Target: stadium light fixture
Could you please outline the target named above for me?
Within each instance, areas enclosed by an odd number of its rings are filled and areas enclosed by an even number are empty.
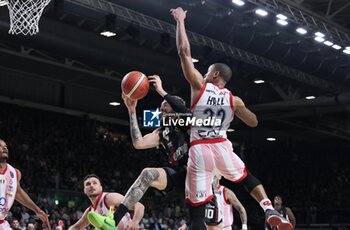
[[[318,42],[323,42],[326,40],[324,38],[320,37],[315,37],[314,39]]]
[[[328,46],[332,46],[334,43],[330,41],[329,42],[328,40],[323,43]]]
[[[254,83],[257,84],[262,84],[266,81],[262,80],[255,80]]]
[[[116,36],[116,33],[111,31],[104,31],[99,34],[106,37],[108,37]]]
[[[240,0],[232,0],[232,4],[233,3],[239,6],[242,6],[246,3]]]
[[[300,34],[306,34],[307,33],[307,29],[306,31],[305,29],[300,27],[301,28],[297,28],[296,31]]]
[[[235,130],[231,128],[227,129],[227,132],[234,132]]]
[[[286,20],[288,18],[286,16],[282,14],[280,14],[276,15],[277,18],[282,20]]]
[[[324,37],[325,35],[324,34],[320,32],[316,32],[315,35],[318,37]]]
[[[192,62],[195,63],[199,62],[199,60],[198,59],[192,58]]]
[[[289,23],[287,21],[279,19],[278,21],[277,19],[277,23],[283,26],[285,26]]]
[[[116,24],[116,15],[112,14],[109,14],[105,15],[105,24],[103,30],[100,34],[100,35],[108,37],[116,36],[115,30]]]
[[[331,47],[337,50],[341,49],[342,47],[336,44]]]
[[[350,54],[350,49],[345,49],[342,51],[346,54]]]
[[[310,100],[317,98],[314,96],[306,96],[305,99]]]
[[[267,16],[268,14],[268,12],[262,9],[258,9],[254,12],[257,14],[261,16]]]
[[[276,138],[272,137],[268,137],[267,140],[268,141],[272,141],[270,142],[275,141],[276,141]]]
[[[121,104],[118,102],[110,102],[109,105],[114,106],[119,106]]]

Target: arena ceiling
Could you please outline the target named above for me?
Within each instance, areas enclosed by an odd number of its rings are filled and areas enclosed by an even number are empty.
[[[350,30],[350,2],[346,0],[295,0],[292,2],[299,5],[304,8],[308,9],[312,12],[319,15],[324,18],[335,23],[336,23],[342,27],[347,28],[345,29]]]
[[[245,0],[246,4],[241,7],[234,5],[231,0],[184,0],[180,1],[159,0],[53,0],[46,9],[40,23],[40,33],[35,36],[15,36],[7,34],[9,26],[8,9],[0,6],[0,73],[1,78],[0,93],[4,102],[19,99],[15,102],[53,108],[59,111],[78,111],[104,117],[124,124],[128,114],[123,106],[112,107],[107,104],[111,101],[121,102],[120,82],[123,75],[132,70],[139,70],[148,75],[158,74],[162,77],[165,89],[174,94],[180,95],[189,101],[189,87],[182,74],[174,40],[174,21],[168,10],[180,6],[188,10],[187,29],[191,31],[192,55],[200,61],[195,66],[204,74],[209,64],[219,61],[229,64],[234,70],[235,76],[228,86],[234,93],[244,99],[247,105],[257,112],[261,121],[266,121],[266,129],[280,132],[291,127],[303,131],[305,135],[320,133],[347,139],[350,135],[349,115],[348,110],[350,86],[350,56],[342,52],[344,47],[350,46],[350,30],[349,26],[350,5],[349,1],[323,0]],[[140,111],[146,108],[156,108],[162,100],[152,90],[139,104]],[[118,36],[108,38],[100,36],[100,32],[107,28],[106,17],[109,13],[116,16],[114,29]],[[343,48],[338,50],[314,41],[314,34],[317,30],[323,32],[329,40]],[[277,24],[275,15],[279,13],[287,15],[289,24],[284,27]],[[255,14],[257,7],[268,10],[268,17],[260,17]],[[308,34],[301,36],[294,31],[299,26],[307,28]],[[265,84],[255,84],[253,80],[263,79]],[[316,96],[315,100],[305,100],[305,96]]]

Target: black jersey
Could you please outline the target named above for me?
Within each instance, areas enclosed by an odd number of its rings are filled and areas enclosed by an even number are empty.
[[[175,168],[185,166],[187,165],[189,146],[189,142],[190,138],[186,127],[166,126],[167,127],[162,127],[159,132],[160,139],[166,152],[168,156],[168,161],[171,166],[171,167]]]
[[[286,213],[286,207],[282,205],[280,210],[275,210],[277,211],[285,218],[289,220]]]

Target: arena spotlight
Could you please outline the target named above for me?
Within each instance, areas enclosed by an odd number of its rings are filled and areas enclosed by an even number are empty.
[[[277,23],[283,26],[285,26],[289,23],[287,21],[280,19],[279,20],[278,18]]]
[[[306,34],[307,33],[307,29],[306,31],[305,29],[300,27],[301,28],[297,28],[296,31],[300,34]]]
[[[235,130],[231,128],[227,129],[227,132],[234,132]]]
[[[7,1],[3,0],[0,0],[0,7],[3,6],[7,5]]]
[[[331,47],[337,50],[341,49],[342,47],[336,44]]]
[[[277,18],[282,20],[286,20],[288,18],[286,16],[282,14],[280,14],[276,15]]]
[[[254,83],[257,84],[262,84],[266,81],[262,80],[255,80]]]
[[[106,37],[109,37],[116,36],[116,33],[114,32],[108,31],[104,31],[99,34]]]
[[[257,14],[261,16],[267,16],[268,14],[268,12],[262,9],[258,9],[254,12]]]
[[[242,6],[246,3],[240,0],[232,0],[232,4],[233,3],[239,6]]]
[[[318,42],[323,42],[326,40],[324,38],[320,37],[315,37],[314,39]]]
[[[325,35],[324,34],[320,32],[316,32],[315,35],[318,37],[324,37]]]
[[[344,49],[350,50],[350,46],[348,46]]]
[[[314,96],[306,96],[305,99],[310,100],[317,98]]]
[[[270,142],[275,141],[276,141],[276,138],[272,137],[268,137],[267,140],[268,141],[272,141]]]
[[[100,33],[100,35],[108,37],[116,36],[115,30],[116,22],[116,15],[110,14],[109,14],[105,16],[105,26],[104,30]]]
[[[118,102],[110,102],[109,105],[114,106],[119,106],[121,104]]]
[[[323,43],[328,46],[332,46],[334,43],[330,41],[329,42],[328,40]]]
[[[199,60],[198,59],[192,58],[192,62],[195,63],[199,62]]]
[[[342,51],[346,54],[350,54],[350,49],[345,49]]]

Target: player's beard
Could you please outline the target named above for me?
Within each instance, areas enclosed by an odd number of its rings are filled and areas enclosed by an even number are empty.
[[[4,162],[8,161],[9,157],[7,153],[6,155],[4,154],[3,153],[0,159],[0,162]]]

